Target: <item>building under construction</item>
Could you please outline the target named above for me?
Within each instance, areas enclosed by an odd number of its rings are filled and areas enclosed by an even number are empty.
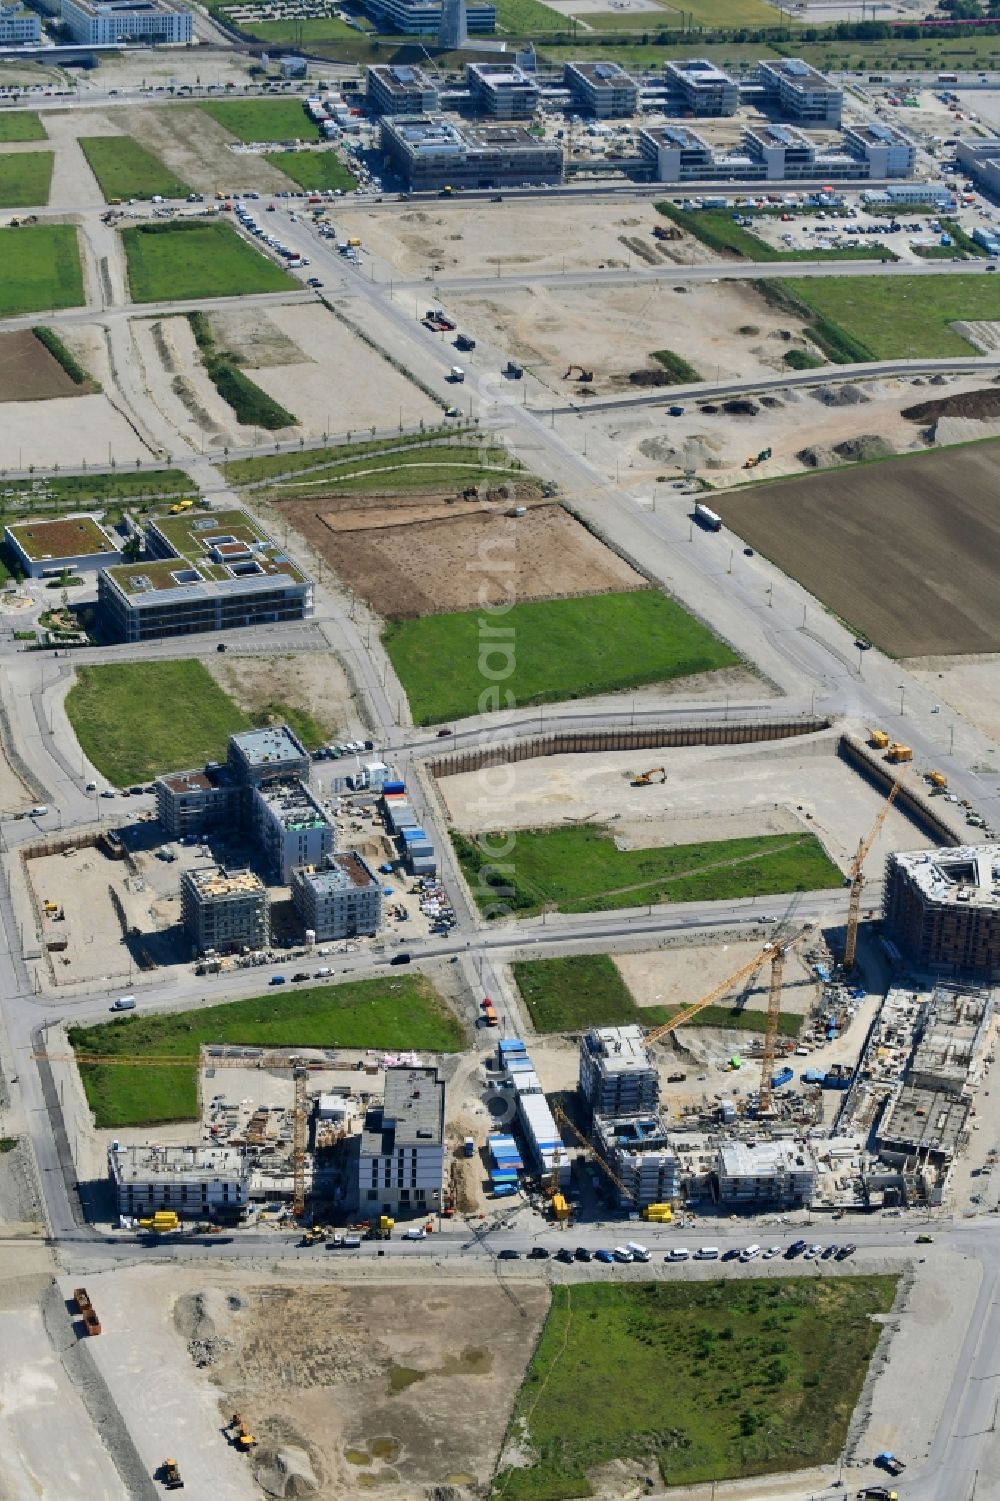
[[[118,1215],[130,1218],[148,1217],[158,1210],[172,1210],[182,1219],[219,1219],[231,1222],[245,1217],[249,1199],[250,1168],[246,1151],[238,1147],[127,1145],[114,1141],[108,1151],[109,1178],[115,1192]]]
[[[668,1137],[666,1125],[658,1112],[649,1112],[643,1115],[612,1118],[596,1116],[593,1123],[594,1144],[619,1181],[618,1201],[621,1208],[635,1208],[654,1203],[670,1202],[680,1196],[680,1163]]]
[[[734,1209],[755,1210],[767,1207],[793,1208],[810,1204],[815,1191],[817,1172],[816,1162],[810,1150],[804,1143],[781,1140],[747,1142],[736,1140],[722,1143],[716,1153],[716,1173],[720,1203]]]
[[[954,847],[888,855],[883,896],[884,933],[909,960],[924,969],[941,971],[960,977],[994,979],[1000,976],[1000,845]]]
[[[647,1048],[643,1029],[637,1025],[598,1027],[585,1034],[580,1043],[579,1088],[591,1114],[610,1119],[656,1112],[659,1101],[659,1074]]]
[[[196,955],[212,954],[221,955],[265,949],[270,941],[270,909],[267,891],[258,876],[249,870],[228,871],[224,868],[209,865],[184,872],[181,881],[181,899],[182,921]]]

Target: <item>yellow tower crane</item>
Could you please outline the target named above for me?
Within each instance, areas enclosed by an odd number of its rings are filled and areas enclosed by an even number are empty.
[[[857,935],[860,916],[860,907],[864,880],[862,871],[864,862],[878,835],[901,786],[901,781],[895,780],[885,803],[866,837],[861,840],[850,868],[850,892],[843,961],[844,970],[852,969],[855,960]]]
[[[772,1096],[772,1078],[775,1059],[780,1013],[784,963],[786,954],[804,935],[808,929],[804,928],[787,940],[776,940],[772,945],[768,1008],[763,1051],[761,1084],[759,1094],[759,1114],[764,1115],[770,1111]]]
[[[615,1173],[604,1157],[593,1144],[573,1123],[558,1105],[552,1104],[552,1112],[557,1122],[566,1128],[578,1143],[596,1163],[604,1173],[628,1199],[634,1200],[635,1195]]]
[[[772,955],[776,945],[768,942],[760,953],[745,963],[701,998],[689,1004],[668,1021],[647,1033],[645,1039],[647,1045],[657,1042],[678,1028],[694,1019],[703,1009],[717,1001],[740,982],[753,976]]]

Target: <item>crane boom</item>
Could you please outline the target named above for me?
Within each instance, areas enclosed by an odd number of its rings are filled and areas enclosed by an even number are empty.
[[[884,804],[866,837],[861,840],[850,869],[851,882],[843,961],[844,970],[848,970],[854,965],[862,892],[864,883],[863,864],[883,825],[898,792],[902,785],[900,780],[895,780]]]
[[[608,1178],[612,1181],[627,1198],[634,1201],[635,1195],[614,1172],[604,1157],[593,1144],[573,1123],[558,1105],[553,1104],[551,1108],[554,1116],[560,1125],[566,1127],[576,1140],[595,1161]]]
[[[761,953],[741,966],[704,996],[688,1005],[667,1022],[647,1033],[645,1039],[647,1045],[654,1043],[691,1020],[701,1011],[718,1000],[734,986],[755,974],[771,956],[774,946],[770,942],[764,948]]]

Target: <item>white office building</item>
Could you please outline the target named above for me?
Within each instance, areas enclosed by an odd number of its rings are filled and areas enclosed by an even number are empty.
[[[592,62],[565,62],[563,79],[564,85],[569,88],[573,106],[580,111],[596,118],[630,118],[637,113],[638,87],[634,79],[617,63],[604,61]]]
[[[74,42],[89,45],[112,45],[134,43],[145,45],[160,43],[185,44],[193,41],[193,19],[192,12],[169,0],[61,0],[61,17]]]
[[[716,65],[704,59],[691,58],[664,62],[664,78],[675,105],[695,116],[731,116],[736,113],[739,103],[739,90],[735,81]]]
[[[815,1159],[806,1144],[789,1141],[762,1141],[752,1145],[741,1141],[725,1142],[717,1151],[716,1165],[720,1202],[730,1208],[753,1210],[766,1206],[793,1207],[808,1205],[814,1196],[817,1171]]]
[[[539,101],[539,89],[535,80],[516,65],[486,62],[466,64],[466,80],[474,110],[492,118],[504,120],[532,118]]]
[[[839,127],[842,119],[843,90],[802,59],[775,58],[759,61],[755,71],[756,82],[763,87],[763,100],[766,106],[785,118],[813,126]]]
[[[114,1141],[108,1151],[109,1177],[116,1196],[117,1214],[131,1218],[148,1217],[158,1210],[173,1210],[182,1219],[221,1219],[229,1221],[245,1216],[249,1197],[250,1172],[246,1149],[236,1147],[127,1145]]]
[[[868,176],[875,180],[912,176],[916,166],[916,146],[910,139],[887,125],[878,122],[871,124],[848,124],[843,131],[844,145],[853,157],[868,164]]]

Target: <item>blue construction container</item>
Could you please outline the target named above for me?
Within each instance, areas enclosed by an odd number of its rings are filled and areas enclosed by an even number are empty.
[[[521,1039],[511,1038],[502,1040],[498,1043],[498,1050],[501,1055],[517,1053],[526,1053],[526,1048],[524,1043]]]
[[[381,789],[383,796],[388,795],[392,795],[405,793],[406,788],[404,782],[400,780],[384,782]]]

